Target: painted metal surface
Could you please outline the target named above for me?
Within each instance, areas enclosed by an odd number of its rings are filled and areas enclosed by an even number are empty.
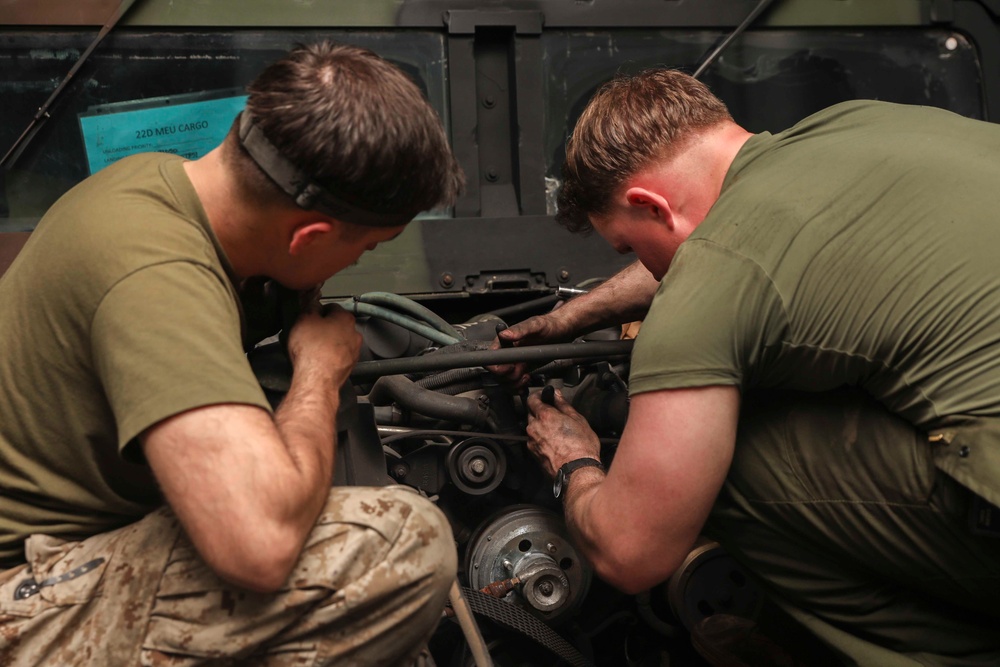
[[[272,26],[279,27],[309,26],[370,27],[441,27],[444,22],[443,13],[452,10],[536,10],[545,13],[547,27],[607,27],[642,24],[650,27],[735,25],[748,11],[750,4],[745,0],[706,2],[702,0],[593,0],[586,2],[568,2],[564,0],[512,0],[505,2],[486,0],[370,0],[351,2],[340,0],[140,0],[124,23],[131,26],[228,27]],[[929,4],[920,0],[782,0],[762,18],[761,26],[900,25],[916,25],[928,21]],[[1,0],[0,5],[0,25],[82,26],[102,24],[117,5],[117,0]]]
[[[0,231],[28,231],[53,200],[88,173],[79,121],[106,104],[132,103],[157,97],[206,94],[246,84],[262,65],[295,42],[329,38],[370,47],[403,67],[421,83],[449,129],[452,143],[469,183],[455,209],[414,222],[404,235],[329,282],[327,295],[344,295],[373,289],[446,298],[520,290],[544,290],[595,275],[608,275],[631,259],[614,254],[598,237],[561,242],[551,221],[566,136],[596,85],[619,72],[666,64],[692,71],[704,54],[751,11],[757,0],[139,0],[100,48],[15,170],[3,174]],[[858,96],[940,106],[974,118],[1000,119],[1000,0],[777,0],[703,77],[730,106],[737,120],[753,131],[780,130],[821,107]],[[0,150],[17,134],[119,4],[119,0],[0,0]]]

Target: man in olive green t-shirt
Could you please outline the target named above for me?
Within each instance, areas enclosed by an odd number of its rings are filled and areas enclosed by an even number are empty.
[[[244,355],[240,288],[262,276],[306,294],[379,243],[395,238],[418,212],[453,202],[463,180],[436,113],[404,73],[366,49],[323,43],[297,48],[267,69],[249,86],[249,100],[222,145],[195,162],[160,153],[128,157],[81,182],[51,207],[0,284],[0,663],[9,666],[64,664],[101,666],[292,660],[312,664],[401,664],[414,657],[436,625],[455,573],[455,549],[448,522],[432,504],[398,488],[331,488],[340,386],[348,378],[361,344],[350,314],[307,308],[287,337],[294,370],[289,394],[273,413]]]
[[[566,463],[599,457],[598,440],[563,399],[552,408],[532,398],[529,447],[552,476],[562,469],[565,510],[572,531],[599,574],[626,591],[639,591],[670,577],[702,531],[715,537],[766,584],[775,601],[819,636],[845,664],[996,664],[1000,657],[996,599],[1000,592],[1000,542],[990,521],[1000,498],[1000,237],[995,189],[1000,180],[1000,127],[934,109],[858,101],[833,106],[780,133],[752,135],[734,123],[724,105],[700,83],[679,72],[656,70],[610,82],[589,102],[568,145],[559,218],[573,230],[592,227],[620,252],[634,251],[640,261],[586,296],[504,332],[504,338],[523,344],[556,339],[646,315],[632,358],[630,415],[611,468]],[[523,368],[499,369],[516,377]]]

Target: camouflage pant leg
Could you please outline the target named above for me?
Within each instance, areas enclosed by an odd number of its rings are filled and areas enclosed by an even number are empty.
[[[0,573],[0,664],[4,667],[130,665],[137,664],[141,640],[170,549],[180,532],[176,519],[168,511],[159,511],[132,525],[79,542],[69,542],[43,535],[30,536],[25,546],[27,564]]]
[[[440,618],[447,592],[455,576],[456,556],[449,526],[436,507],[401,486],[378,489],[338,487],[333,492],[289,579],[288,590],[275,596],[236,591],[216,578],[186,546],[174,550],[153,610],[143,652],[142,665],[185,665],[220,664],[209,659],[239,659],[241,664],[278,665],[400,665],[413,658]]]
[[[411,660],[437,624],[457,562],[448,523],[432,504],[400,486],[381,489],[340,487],[332,490],[326,507],[284,589],[275,594],[259,594],[235,588],[218,579],[199,558],[169,513],[155,513],[135,526],[146,524],[162,544],[154,547],[146,538],[143,565],[148,561],[160,569],[132,567],[123,578],[121,553],[138,541],[135,534],[117,542],[103,567],[101,591],[73,610],[62,606],[23,620],[13,666],[41,664],[185,666],[204,665],[399,665]],[[69,643],[75,647],[73,660],[63,662],[40,660],[53,652],[41,644],[45,641],[68,654]],[[17,627],[0,621],[0,638]],[[80,650],[85,645],[94,657],[81,660]],[[0,595],[6,595],[10,584],[0,584]],[[101,618],[100,633],[91,618]],[[79,544],[115,535],[118,531]]]

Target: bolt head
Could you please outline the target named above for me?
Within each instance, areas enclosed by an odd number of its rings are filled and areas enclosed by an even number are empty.
[[[486,461],[482,458],[475,458],[469,463],[469,467],[472,472],[477,475],[482,475],[486,470],[487,465]]]

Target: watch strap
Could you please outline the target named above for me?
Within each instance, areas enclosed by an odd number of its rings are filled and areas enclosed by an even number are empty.
[[[603,471],[605,470],[604,466],[601,461],[595,458],[587,457],[579,458],[565,463],[560,469],[563,473],[564,477],[568,479],[569,475],[573,472],[581,468],[588,467],[597,467]]]
[[[556,499],[560,499],[564,497],[566,488],[571,473],[581,468],[588,467],[597,467],[604,472],[605,468],[599,459],[588,457],[583,457],[568,462],[562,465],[557,472],[553,485],[553,494]]]

